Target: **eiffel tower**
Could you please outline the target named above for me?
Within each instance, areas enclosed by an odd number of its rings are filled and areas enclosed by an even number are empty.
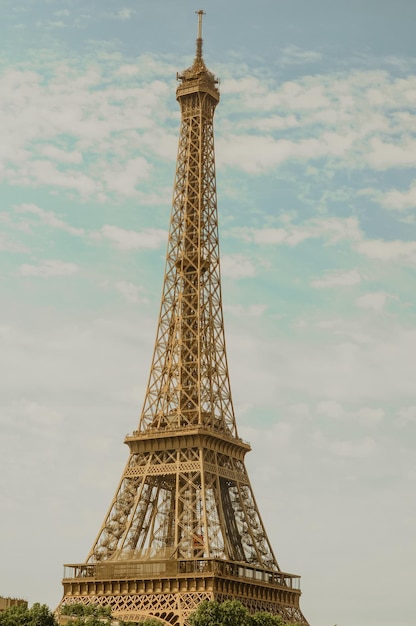
[[[213,116],[219,100],[218,81],[205,65],[202,55],[202,11],[198,11],[198,27],[195,58],[192,66],[179,75],[176,96],[182,112],[162,300],[150,375],[138,429],[124,439],[130,450],[129,458],[106,517],[85,563],[66,565],[63,583],[64,593],[60,606],[76,603],[110,606],[114,617],[136,622],[152,617],[172,626],[182,626],[203,600],[238,600],[252,612],[265,611],[281,616],[289,622],[307,623],[299,607],[299,576],[281,571],[261,520],[243,459],[251,447],[238,436],[230,388],[222,311],[214,149]]]

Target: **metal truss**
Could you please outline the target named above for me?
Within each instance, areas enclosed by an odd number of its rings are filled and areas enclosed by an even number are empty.
[[[300,591],[293,585],[297,577],[281,572],[264,528],[245,467],[244,457],[251,447],[238,437],[229,380],[222,307],[215,168],[213,118],[219,95],[216,78],[207,69],[202,57],[201,18],[199,10],[197,52],[193,65],[180,76],[177,97],[181,110],[179,142],[162,298],[155,345],[144,404],[137,430],[125,440],[130,449],[130,456],[103,524],[84,564],[73,566],[73,574],[65,577],[62,605],[78,601],[111,607],[114,616],[134,621],[153,616],[174,626],[186,624],[190,614],[203,599],[238,599],[252,611],[265,610],[307,624],[299,608]]]
[[[190,615],[195,611],[201,602],[214,599],[212,593],[197,592],[178,594],[171,593],[159,594],[147,594],[139,595],[135,594],[100,596],[92,596],[68,599],[66,605],[75,603],[90,604],[111,608],[112,616],[115,620],[121,620],[139,623],[151,618],[156,619],[170,626],[180,623],[186,624]]]

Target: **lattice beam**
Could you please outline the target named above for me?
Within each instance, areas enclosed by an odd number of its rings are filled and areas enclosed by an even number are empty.
[[[114,616],[133,621],[156,617],[172,626],[182,626],[203,599],[238,599],[252,611],[266,610],[306,625],[299,607],[300,592],[295,585],[298,577],[281,572],[264,528],[245,467],[244,458],[250,447],[238,437],[229,379],[222,306],[215,167],[213,118],[219,95],[216,78],[207,69],[202,58],[202,40],[199,33],[195,62],[179,78],[177,97],[182,113],[162,298],[153,355],[143,408],[137,430],[126,438],[130,455],[114,498],[85,563],[73,567],[73,574],[65,577],[62,605],[79,602],[110,606]]]

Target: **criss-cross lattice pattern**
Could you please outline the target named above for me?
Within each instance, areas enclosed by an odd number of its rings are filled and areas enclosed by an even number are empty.
[[[219,98],[216,79],[207,69],[202,58],[202,40],[198,39],[196,61],[181,75],[177,95],[181,110],[181,124],[162,299],[151,369],[142,412],[137,430],[126,437],[130,455],[113,500],[85,563],[71,566],[75,575],[64,579],[64,596],[61,605],[80,601],[111,607],[114,617],[139,622],[148,617],[156,617],[172,626],[185,626],[191,613],[203,599],[239,599],[251,611],[265,610],[308,626],[299,609],[300,592],[295,583],[298,577],[281,572],[259,514],[243,459],[251,447],[238,437],[230,389],[222,309],[215,171],[213,117]]]
[[[206,69],[188,79],[177,89],[182,115],[164,283],[157,335],[148,386],[138,431],[202,424],[236,436],[236,428],[230,389],[226,354],[221,297],[215,170],[213,121],[215,107],[219,98],[213,79]]]
[[[168,593],[164,594],[140,594],[98,595],[67,599],[62,606],[80,603],[85,605],[90,604],[111,608],[113,619],[139,623],[151,618],[155,618],[172,626],[188,623],[188,616],[195,611],[199,604],[204,601],[213,599],[213,594],[206,592],[195,592],[179,594]]]
[[[102,562],[116,557],[138,559],[154,557],[197,558],[219,558],[247,563],[278,571],[278,567],[257,509],[247,473],[244,464],[241,460],[214,450],[191,447],[183,449],[138,453],[131,455],[114,499],[100,533],[88,558],[89,562]]]

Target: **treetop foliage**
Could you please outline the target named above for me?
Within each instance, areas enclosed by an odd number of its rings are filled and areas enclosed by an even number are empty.
[[[13,606],[0,613],[0,626],[58,626],[53,612],[45,605],[35,603],[30,609],[25,606]]]
[[[297,626],[293,623],[288,624],[281,617],[265,612],[258,612],[252,615],[249,612],[239,601],[228,600],[221,603],[214,601],[206,601],[200,604],[196,610],[190,617],[191,626]]]
[[[191,626],[298,626],[293,623],[288,624],[281,617],[264,612],[257,612],[252,616],[240,602],[228,600],[221,603],[214,601],[206,601],[200,604],[197,609],[190,617]],[[0,613],[0,626],[59,626],[52,611],[45,605],[36,603],[30,609],[24,606],[13,606]],[[70,626],[109,626],[113,623],[110,607],[103,607],[90,604],[85,605],[78,603],[61,607],[61,615],[71,616]],[[163,626],[157,618],[149,618],[139,624],[142,626]],[[123,622],[117,620],[120,626],[138,626],[130,622]]]

